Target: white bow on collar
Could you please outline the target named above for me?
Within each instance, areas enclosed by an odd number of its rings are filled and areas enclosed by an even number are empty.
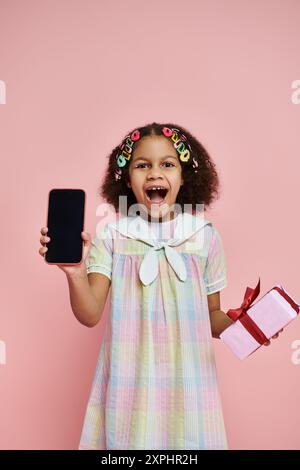
[[[183,243],[210,222],[204,219],[204,216],[198,217],[185,212],[177,214],[177,223],[173,238],[165,242],[158,240],[155,233],[151,229],[151,223],[140,216],[130,216],[120,219],[115,223],[110,224],[113,228],[123,235],[133,239],[139,240],[151,246],[151,247],[144,257],[140,266],[139,275],[141,282],[146,286],[155,280],[158,274],[158,259],[157,250],[164,249],[167,260],[181,281],[185,281],[187,277],[187,273],[185,264],[181,255],[172,247],[177,246]]]

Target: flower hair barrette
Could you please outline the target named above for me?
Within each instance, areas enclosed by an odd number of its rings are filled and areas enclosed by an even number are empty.
[[[132,155],[134,145],[137,141],[141,139],[142,135],[139,129],[136,129],[130,134],[126,136],[125,140],[121,146],[119,146],[120,152],[116,155],[116,160],[118,168],[115,169],[115,180],[117,181],[121,179],[122,169],[127,163],[130,159]],[[179,154],[179,159],[184,163],[190,159],[191,155],[191,147],[186,136],[178,129],[174,128],[163,127],[161,130],[163,135],[168,138],[172,141],[174,147]],[[193,167],[196,174],[197,172],[198,162],[193,157]]]

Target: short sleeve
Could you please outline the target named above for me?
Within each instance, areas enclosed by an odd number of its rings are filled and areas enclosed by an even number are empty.
[[[204,279],[207,294],[211,294],[219,291],[227,286],[227,271],[225,255],[221,238],[219,233],[212,223],[211,226],[212,230],[208,252],[207,261],[205,266]]]
[[[90,251],[85,261],[86,266],[87,270],[87,274],[92,273],[100,273],[106,275],[111,281],[112,275],[113,251],[113,241],[111,237],[110,232],[107,225],[100,230],[99,236],[97,235],[92,239]]]

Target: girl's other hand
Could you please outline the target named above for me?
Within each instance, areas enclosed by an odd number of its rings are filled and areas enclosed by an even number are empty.
[[[77,274],[82,274],[86,273],[85,261],[87,257],[90,250],[91,244],[91,235],[87,232],[83,231],[81,234],[82,239],[84,243],[83,246],[83,252],[82,259],[81,263],[75,266],[61,265],[57,265],[60,269],[68,275]],[[46,245],[52,240],[47,235],[48,227],[42,227],[40,232],[42,236],[40,238],[40,242],[42,246],[39,250],[39,254],[44,258],[44,255],[48,249]]]
[[[272,335],[272,339],[275,339],[280,335],[278,334],[284,330],[282,329],[280,330],[278,330],[280,331],[273,336]],[[266,346],[270,345],[270,340],[269,340],[265,343],[263,344]]]

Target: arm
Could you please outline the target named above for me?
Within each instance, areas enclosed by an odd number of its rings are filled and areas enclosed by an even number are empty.
[[[216,292],[209,295],[207,295],[211,326],[212,336],[215,338],[219,338],[220,334],[229,326],[234,323],[220,308],[220,292]]]
[[[69,289],[71,307],[75,316],[79,322],[88,327],[92,327],[96,325],[101,318],[106,302],[111,282],[109,278],[103,274],[97,273],[91,273],[87,274],[85,269],[84,271],[74,274],[68,274],[67,278]]]

